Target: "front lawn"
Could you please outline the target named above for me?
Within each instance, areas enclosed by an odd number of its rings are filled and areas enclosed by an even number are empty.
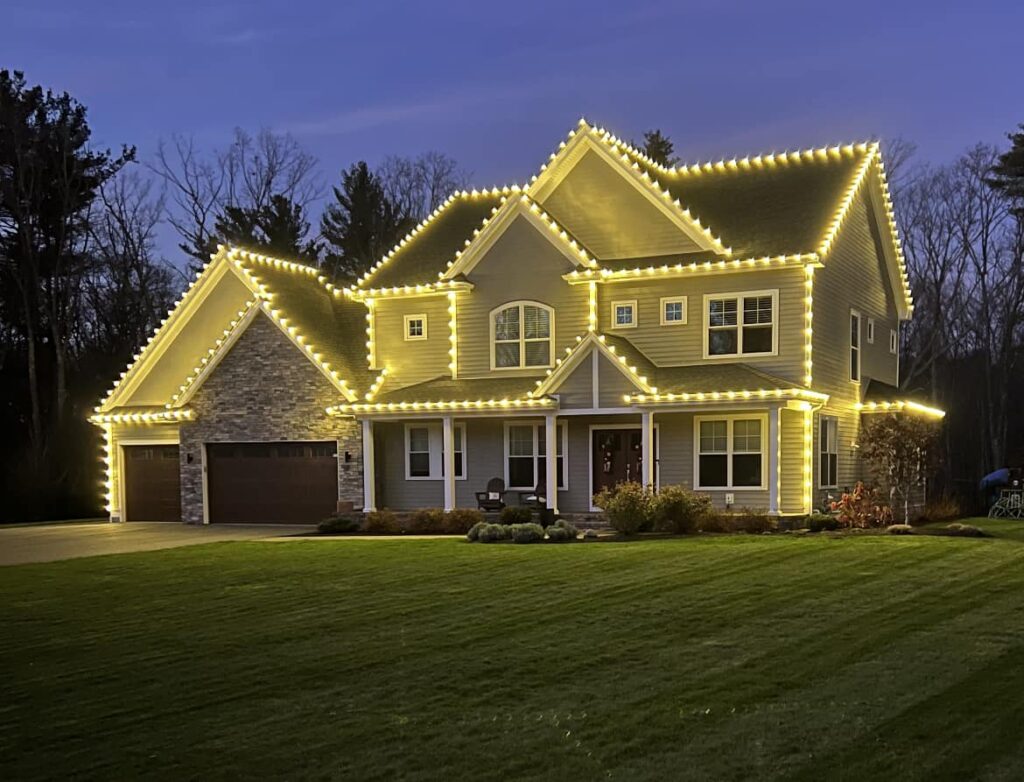
[[[456,540],[239,542],[0,569],[0,778],[162,778],[542,779],[1015,779],[1024,763],[1024,522],[978,523],[998,537],[971,539],[930,536],[741,536],[558,545],[469,545]]]

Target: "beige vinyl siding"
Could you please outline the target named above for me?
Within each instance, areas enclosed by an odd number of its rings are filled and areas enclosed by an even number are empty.
[[[551,194],[542,200],[543,208],[598,258],[613,259],[686,253],[702,249],[639,190],[596,153],[587,151]]]
[[[860,459],[855,444],[860,432],[860,414],[848,406],[830,403],[814,416],[813,445],[813,473],[812,504],[814,508],[827,509],[830,496],[837,500],[844,491],[850,490],[858,481],[873,482],[864,462]],[[821,488],[820,459],[820,416],[834,416],[837,420],[837,486],[833,488]]]
[[[554,392],[559,397],[559,407],[564,409],[589,408],[593,407],[593,353],[591,350],[587,355],[581,358],[579,364]]]
[[[450,339],[448,301],[446,296],[421,297],[377,300],[374,306],[374,328],[377,369],[388,368],[388,391],[448,374]],[[427,338],[423,340],[405,340],[405,315],[425,315],[427,320]]]
[[[780,435],[781,441],[779,510],[782,515],[805,513],[803,501],[804,465],[804,412],[784,408],[780,412]]]
[[[544,375],[543,368],[491,371],[490,312],[498,306],[513,301],[537,301],[554,309],[555,358],[564,355],[566,348],[575,344],[577,336],[587,334],[588,294],[586,286],[570,286],[561,277],[574,268],[560,251],[531,224],[518,216],[467,277],[475,287],[457,300],[459,375],[466,378],[502,375]]]
[[[127,398],[118,401],[118,406],[158,406],[167,403],[183,382],[229,326],[253,295],[234,273],[227,271],[194,310],[174,339],[161,354],[138,385]]]
[[[778,355],[766,357],[740,356],[734,359],[799,383],[803,377],[802,366],[804,350],[804,272],[800,267],[794,268],[721,274],[671,280],[608,283],[598,286],[599,302],[599,330],[625,337],[655,363],[664,366],[703,363],[705,317],[703,309],[705,294],[740,293],[749,291],[778,290]],[[610,317],[611,301],[636,299],[637,303],[637,327],[628,329],[613,329]],[[661,325],[661,298],[687,296],[687,320],[685,324]],[[714,359],[720,363],[730,359]]]
[[[608,358],[602,355],[599,365],[599,392],[598,396],[599,406],[603,408],[620,408],[627,405],[623,395],[640,393],[640,391],[623,373],[612,364]]]

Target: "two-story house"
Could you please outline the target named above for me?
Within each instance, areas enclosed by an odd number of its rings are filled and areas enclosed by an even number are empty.
[[[315,521],[347,501],[357,508],[472,507],[490,479],[500,477],[511,492],[540,490],[548,507],[561,513],[590,512],[595,492],[622,481],[681,485],[709,493],[719,507],[753,507],[778,515],[806,513],[866,474],[855,448],[861,417],[882,411],[939,416],[942,412],[898,396],[900,323],[911,316],[911,298],[878,144],[858,144],[665,168],[610,134],[581,121],[528,185],[455,193],[349,289],[335,288],[314,269],[232,248],[219,250],[91,418],[104,431],[107,505],[113,519],[182,518],[188,522]]]

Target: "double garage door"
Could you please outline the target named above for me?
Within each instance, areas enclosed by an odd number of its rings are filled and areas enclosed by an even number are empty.
[[[208,519],[212,523],[316,523],[335,511],[338,492],[337,445],[329,442],[297,442],[210,444],[206,445]],[[132,521],[181,521],[181,508],[179,447],[175,445],[125,446],[125,519]]]

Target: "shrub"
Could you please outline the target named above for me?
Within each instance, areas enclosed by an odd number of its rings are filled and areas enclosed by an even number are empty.
[[[361,526],[359,517],[352,514],[338,514],[327,518],[320,522],[318,526],[318,532],[322,534],[344,534],[358,532]]]
[[[595,505],[601,508],[613,529],[624,535],[632,535],[650,526],[653,516],[653,494],[649,489],[634,482],[626,482],[618,485],[611,489],[605,488],[594,498]]]
[[[578,535],[578,531],[574,525],[564,520],[560,519],[547,529],[548,540],[552,542],[568,542],[575,541]]]
[[[881,494],[878,490],[865,486],[862,481],[857,483],[851,492],[844,492],[839,501],[831,502],[831,510],[837,514],[841,526],[852,528],[865,528],[889,525],[892,521],[892,512],[890,507],[882,498]]]
[[[812,532],[830,531],[839,529],[839,520],[833,515],[821,513],[811,513],[805,519],[805,525],[808,530]]]
[[[481,531],[489,525],[486,521],[480,521],[473,525],[466,534],[466,539],[471,542],[475,542],[478,541]]]
[[[406,531],[412,534],[444,534],[445,530],[445,514],[443,510],[439,509],[424,509],[415,512],[410,518],[406,527]]]
[[[477,530],[476,540],[481,543],[489,543],[507,540],[511,538],[511,526],[507,525],[491,523],[486,523]]]
[[[524,524],[532,522],[533,514],[532,509],[526,506],[508,506],[503,508],[500,514],[500,523],[505,525]]]
[[[952,523],[945,527],[947,534],[955,536],[976,537],[985,537],[986,533],[981,529],[973,525],[960,523]]]
[[[443,523],[444,531],[450,534],[465,534],[476,525],[484,521],[483,513],[476,509],[453,509],[444,516]]]
[[[692,534],[698,531],[703,518],[713,512],[709,495],[692,492],[681,486],[665,486],[653,497],[652,506],[653,528],[657,531],[678,534]]]
[[[402,530],[397,517],[394,513],[388,510],[381,510],[368,513],[364,522],[364,531],[369,534],[380,534],[387,535],[400,534]]]
[[[754,534],[760,534],[774,531],[778,528],[777,520],[769,515],[766,510],[743,508],[732,517],[732,531]]]
[[[700,520],[699,527],[699,531],[707,533],[724,533],[733,531],[733,517],[728,514],[713,510],[711,510]]]
[[[542,541],[544,538],[544,529],[541,525],[533,523],[525,523],[523,524],[514,524],[509,526],[512,540],[515,543],[533,543]]]
[[[920,518],[921,523],[951,520],[962,516],[962,510],[959,503],[955,498],[949,497],[943,497],[938,499],[929,501],[925,506]]]
[[[886,529],[886,533],[893,535],[909,535],[913,534],[913,526],[906,524],[891,524]]]

